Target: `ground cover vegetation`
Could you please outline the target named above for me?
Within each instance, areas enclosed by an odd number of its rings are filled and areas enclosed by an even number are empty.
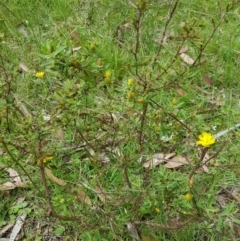
[[[239,240],[239,204],[240,200],[239,179],[239,150],[240,146],[238,126],[240,122],[239,82],[240,46],[240,2],[236,0],[228,1],[189,1],[181,0],[164,1],[150,0],[114,1],[108,0],[86,1],[78,0],[14,1],[2,0],[0,4],[0,198],[0,220],[1,236],[8,239],[20,216],[24,220],[16,235],[16,240],[152,240]]]

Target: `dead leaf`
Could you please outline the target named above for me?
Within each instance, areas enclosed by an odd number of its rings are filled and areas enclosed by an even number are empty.
[[[208,162],[209,162],[209,159],[210,157],[208,153],[206,153],[203,159],[203,163]],[[199,150],[201,151],[200,147]],[[213,160],[212,158],[211,161]]]
[[[0,186],[0,190],[2,191],[11,190],[17,187],[16,185],[11,182],[7,182],[1,185]]]
[[[22,102],[23,101],[19,101],[21,100],[19,99],[17,94],[12,95],[14,96],[16,103],[19,109],[23,115],[27,118],[31,118],[31,114],[30,113],[26,107]]]
[[[147,161],[143,164],[143,167],[151,169],[154,167],[155,167],[161,163],[165,161],[164,158],[164,154],[162,153],[158,153],[154,155],[153,155],[152,159]]]
[[[219,106],[223,106],[224,104],[223,100],[222,102],[217,100],[209,100],[208,102],[213,105],[219,107]]]
[[[110,158],[108,157],[106,153],[101,153],[97,156],[97,160],[101,163],[109,163],[110,162]]]
[[[10,168],[6,168],[5,171],[7,171],[9,173],[9,177],[13,180],[12,181],[16,182],[16,186],[17,184],[22,182],[20,176],[19,175],[14,169]]]
[[[106,196],[103,192],[101,188],[102,187],[97,186],[96,185],[95,190],[100,200],[104,203],[106,203]]]
[[[19,67],[23,72],[28,72],[28,68],[25,64],[21,63],[20,62]]]
[[[59,185],[64,186],[67,184],[66,182],[54,176],[50,169],[49,169],[45,167],[44,170],[45,174],[49,177],[48,178]]]
[[[185,53],[188,49],[188,48],[189,47],[185,46],[181,48],[179,52],[179,54]]]
[[[194,60],[188,55],[184,53],[181,53],[180,56],[183,61],[188,64],[191,65],[194,63]]]
[[[181,96],[184,96],[186,93],[186,91],[180,88],[178,88],[174,90]]]
[[[177,154],[175,152],[171,153],[165,154],[165,160],[167,160],[175,156]]]
[[[240,196],[239,189],[237,188],[233,188],[232,193],[231,191],[232,197],[232,198],[238,202],[239,204],[240,202]]]
[[[78,51],[83,47],[80,46],[78,47],[76,47],[72,48],[72,51],[73,53]]]
[[[21,24],[18,24],[17,28],[19,32],[24,36],[22,37],[28,38],[28,34],[25,27],[23,23],[19,23]]]
[[[100,182],[95,188],[95,192],[96,192],[100,200],[104,203],[106,203],[106,199],[111,200],[111,197],[107,194],[105,193],[101,185],[100,186]]]
[[[24,209],[23,212],[20,216],[18,216],[12,231],[10,236],[9,241],[15,241],[17,236],[22,228],[24,224],[24,222],[27,216],[27,213]]]
[[[71,39],[72,39],[74,43],[79,44],[80,44],[80,37],[78,33],[77,34],[76,30],[73,30],[71,33]]]
[[[9,173],[9,176],[12,182],[7,182],[1,185],[0,186],[0,190],[4,191],[9,190],[11,190],[17,187],[26,187],[27,185],[27,184],[22,182],[20,177],[19,175],[14,169],[10,168],[4,168],[5,171]]]
[[[195,172],[200,173],[204,173],[204,172],[209,174],[210,173],[208,167],[205,165],[202,166]]]
[[[209,170],[207,166],[209,162],[210,161],[208,161],[210,157],[208,154],[209,153],[206,153],[202,161],[204,164],[196,171],[200,172],[204,172],[209,174]],[[199,152],[199,157],[201,154],[201,150],[199,147],[200,154]]]
[[[126,225],[127,225],[127,229],[132,238],[132,241],[136,241],[140,240],[140,238],[138,234],[138,229],[137,231],[136,225],[130,222],[127,222]]]
[[[8,224],[3,227],[2,228],[0,231],[0,236],[7,232],[7,231],[13,227],[13,223],[9,223],[11,224]],[[0,240],[1,241],[1,238]]]
[[[167,162],[164,166],[165,168],[169,168],[170,169],[179,167],[183,165],[189,165],[189,164],[188,160],[184,157],[180,155],[173,157],[172,159]]]
[[[165,154],[161,153],[158,153],[154,154],[151,160],[146,161],[143,165],[143,167],[151,169],[162,163],[167,161],[169,159],[175,155],[176,155],[175,153],[171,153]]]
[[[210,77],[209,77],[205,75],[204,77],[203,75],[203,80],[204,80],[206,84],[211,85],[213,85],[213,82]]]
[[[83,190],[83,189],[80,185],[76,191],[77,195],[77,197],[78,199],[83,202],[87,204],[88,205],[92,206],[92,202],[91,200],[86,194]]]

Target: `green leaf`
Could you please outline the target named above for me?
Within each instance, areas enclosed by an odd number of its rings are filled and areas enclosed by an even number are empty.
[[[223,223],[223,219],[221,218],[219,218],[217,222],[216,229],[218,232],[222,230]]]
[[[61,235],[65,232],[65,228],[63,227],[59,227],[55,229],[54,234],[57,235]]]

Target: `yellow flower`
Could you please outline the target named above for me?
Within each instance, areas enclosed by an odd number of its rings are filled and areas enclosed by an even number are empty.
[[[106,70],[104,73],[104,78],[105,76],[104,80],[105,84],[109,84],[111,81],[112,71],[110,70]]]
[[[203,132],[200,136],[199,134],[199,139],[196,143],[196,145],[200,145],[204,147],[209,147],[216,142],[216,140],[212,134],[211,133]]]
[[[185,198],[187,201],[191,201],[193,196],[189,193],[188,192],[185,196]]]
[[[92,42],[89,46],[90,51],[91,50],[94,50],[95,48],[95,46]]]
[[[111,78],[109,77],[105,77],[104,80],[105,84],[109,84],[111,82]]]
[[[135,97],[135,93],[133,91],[129,91],[127,97],[128,95],[128,99],[133,99]]]
[[[39,165],[42,163],[40,162],[45,163],[53,159],[53,156],[47,155],[49,156],[46,156],[43,158],[37,160],[37,164]]]
[[[172,101],[172,105],[176,105],[178,102],[176,98],[173,98]]]
[[[42,162],[43,160],[43,163],[47,163],[45,162],[52,160],[54,158],[51,156],[45,156],[47,157],[43,158]]]
[[[44,76],[44,72],[42,71],[38,72],[37,72],[35,76],[38,78],[43,78]]]
[[[155,212],[158,213],[160,213],[160,209],[159,208],[155,208]]]
[[[134,84],[134,80],[130,78],[129,80],[128,78],[127,84],[128,86],[132,86]]]
[[[111,70],[106,70],[104,74],[105,78],[111,78],[112,74]]]

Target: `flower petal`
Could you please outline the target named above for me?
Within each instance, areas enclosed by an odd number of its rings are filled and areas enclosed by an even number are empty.
[[[216,142],[216,140],[212,134],[211,133],[203,132],[200,136],[199,134],[199,139],[196,143],[196,145],[200,145],[204,147],[209,147]]]

